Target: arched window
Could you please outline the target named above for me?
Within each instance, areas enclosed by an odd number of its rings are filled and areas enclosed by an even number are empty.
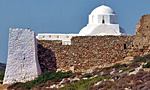
[[[103,24],[105,24],[105,20],[103,18],[102,23]]]
[[[102,24],[105,24],[104,15],[102,19]]]

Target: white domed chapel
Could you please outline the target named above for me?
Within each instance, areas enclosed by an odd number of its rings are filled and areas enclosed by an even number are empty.
[[[123,35],[126,33],[122,30],[121,30],[117,20],[117,16],[113,10],[110,7],[103,5],[99,7],[97,7],[97,8],[93,10],[89,16],[89,20],[87,26],[86,26],[82,29],[81,30],[79,33],[79,35],[85,36],[90,35],[99,35],[97,36],[102,35]]]

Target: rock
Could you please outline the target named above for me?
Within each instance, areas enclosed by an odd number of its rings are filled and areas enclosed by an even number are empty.
[[[56,88],[59,88],[59,85],[56,85]]]
[[[76,77],[72,79],[73,82],[78,81],[79,81],[81,80],[77,77]]]
[[[87,73],[90,74],[88,73],[93,73],[94,71],[94,69],[90,68],[92,69],[89,69],[85,72]]]
[[[103,76],[104,74],[104,72],[100,72],[100,75]]]
[[[129,73],[129,75],[136,74],[138,73],[141,68],[142,70],[142,64],[140,67],[136,68],[135,67],[135,71]]]
[[[58,84],[60,85],[66,83],[66,79],[62,79],[62,81]]]
[[[64,86],[65,85],[60,85],[60,88],[63,88]]]
[[[59,84],[59,85],[69,83],[71,79],[69,78],[66,78],[62,79],[62,80]]]
[[[93,85],[96,86],[97,86],[101,84],[103,82],[101,81],[100,81],[95,84]]]
[[[119,70],[119,73],[122,73],[123,71],[124,70]]]
[[[83,80],[87,80],[89,78],[83,78]]]
[[[75,67],[73,66],[71,66],[70,68],[70,72],[71,70],[73,74],[75,71]]]
[[[110,79],[108,80],[114,82],[114,79]]]
[[[134,57],[128,56],[130,57],[125,57],[124,60],[126,61],[130,60],[128,61],[133,60],[134,60]]]
[[[116,70],[114,68],[110,73],[110,75],[113,75],[114,74]]]
[[[105,81],[107,81],[107,79],[102,80]]]
[[[98,75],[95,75],[92,77],[89,78],[92,79],[96,77],[98,77]]]
[[[54,85],[51,85],[50,88],[56,88],[56,87],[55,83]]]
[[[126,90],[131,90],[133,89],[127,88],[123,89]]]
[[[63,71],[61,69],[57,69],[56,72],[58,72]]]
[[[50,87],[44,87],[47,89],[52,88]]]
[[[54,89],[55,88],[59,88],[59,85],[55,84],[52,85],[48,88]]]

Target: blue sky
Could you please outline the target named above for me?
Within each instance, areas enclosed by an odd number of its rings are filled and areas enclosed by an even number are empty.
[[[30,28],[37,33],[43,32],[58,33],[78,33],[82,27],[84,27],[87,23],[88,19],[88,15],[90,14],[93,9],[103,4],[110,6],[118,15],[118,19],[120,24],[120,26],[124,28],[128,34],[134,34],[135,32],[135,26],[141,16],[145,14],[150,14],[150,0],[0,0],[0,62],[4,62],[5,63],[7,59],[8,33],[9,28],[11,27],[26,28]]]

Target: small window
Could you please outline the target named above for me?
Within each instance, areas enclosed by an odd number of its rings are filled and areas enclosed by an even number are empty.
[[[51,35],[49,35],[49,38],[51,38]]]
[[[104,16],[103,15],[102,24],[105,24]]]
[[[59,36],[56,37],[59,38]]]
[[[105,20],[103,18],[102,23],[103,24],[105,24]]]
[[[124,49],[127,49],[127,45],[125,43],[124,45]]]

